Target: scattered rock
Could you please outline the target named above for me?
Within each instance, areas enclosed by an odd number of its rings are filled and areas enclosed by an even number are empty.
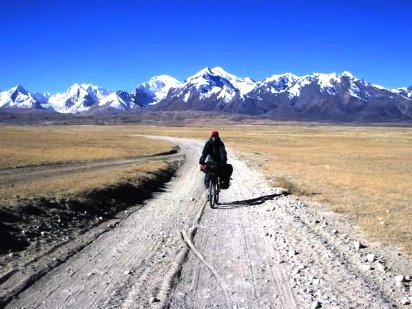
[[[400,303],[403,305],[410,305],[410,300],[408,298],[404,297],[405,298],[402,298]]]
[[[359,241],[354,241],[353,245],[356,250],[359,250],[364,248],[367,246],[365,246]]]
[[[373,254],[369,254],[366,256],[366,260],[370,263],[372,263],[376,260],[376,256]]]
[[[318,300],[314,300],[316,301],[312,302],[311,309],[315,309],[320,308],[322,307],[320,301]]]
[[[401,287],[405,286],[404,285],[404,283],[405,279],[403,275],[399,275],[395,277],[396,286]]]
[[[315,278],[312,280],[312,284],[315,285],[320,285],[320,279]]]
[[[302,264],[300,265],[299,265],[297,269],[300,270],[300,271],[305,269],[306,267],[306,266]]]
[[[149,303],[153,303],[160,302],[160,300],[156,297],[152,297],[149,299]]]
[[[384,272],[386,270],[386,266],[381,263],[377,263],[377,265],[376,266],[379,271]]]
[[[405,277],[403,275],[399,275],[395,277],[395,281],[398,282],[404,282],[405,281]]]
[[[364,264],[361,266],[362,270],[367,271],[372,270],[372,266],[367,264]]]
[[[298,254],[296,250],[292,249],[290,250],[289,250],[288,254],[291,258],[292,257]]]

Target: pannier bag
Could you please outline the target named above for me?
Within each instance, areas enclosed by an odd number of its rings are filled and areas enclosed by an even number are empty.
[[[233,172],[233,167],[231,164],[227,164],[222,168],[221,172],[221,176],[220,174],[221,180],[220,187],[223,189],[228,189],[230,184],[230,178]]]

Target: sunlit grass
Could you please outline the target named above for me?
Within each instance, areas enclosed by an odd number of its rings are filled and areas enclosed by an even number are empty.
[[[0,127],[0,168],[6,168],[22,166],[99,160],[149,156],[170,151],[176,146],[171,143],[164,141],[149,139],[138,136],[140,132],[138,127],[112,126],[18,126],[14,127]],[[106,167],[91,171],[79,171],[75,173],[56,175],[31,181],[26,181],[10,185],[7,184],[0,186],[0,205],[11,205],[16,199],[42,197],[65,196],[72,195],[124,181],[136,182],[141,180],[153,172],[166,168],[167,164],[163,162],[147,162],[128,166]]]
[[[157,154],[163,152],[169,151],[174,147],[171,143],[163,141],[157,141],[136,136],[139,132],[136,127],[114,126],[46,126],[40,127],[27,126],[23,127],[0,127],[0,168],[55,163],[79,161],[86,161],[104,159],[109,159],[144,156]]]
[[[133,183],[137,185],[147,177],[151,177],[150,175],[160,170],[168,168],[168,163],[163,161],[150,161],[142,163],[137,163],[126,166],[106,167],[98,170],[72,173],[67,175],[57,175],[54,177],[35,180],[23,183],[18,183],[12,186],[6,186],[0,187],[0,205],[6,206],[12,204],[16,199],[65,197],[78,195],[91,190],[121,183]]]

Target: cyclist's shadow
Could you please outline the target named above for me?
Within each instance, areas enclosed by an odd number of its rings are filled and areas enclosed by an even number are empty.
[[[282,192],[284,193],[279,193],[261,196],[256,198],[229,202],[220,202],[216,205],[215,206],[216,209],[231,209],[243,207],[255,206],[263,204],[267,201],[269,201],[273,200],[277,197],[288,195],[288,193]]]

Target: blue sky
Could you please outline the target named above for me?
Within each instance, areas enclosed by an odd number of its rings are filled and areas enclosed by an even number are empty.
[[[290,72],[299,75],[348,71],[357,77],[390,88],[412,85],[412,1],[406,0],[377,1],[351,0],[263,1],[259,0],[245,1],[200,1],[196,0],[178,1],[126,1],[4,0],[0,0],[0,92],[19,84],[31,91],[63,92],[75,82],[96,84],[112,90],[130,90],[155,75],[168,74],[182,81],[207,66],[212,67],[218,66],[235,75],[260,80],[272,75]]]

